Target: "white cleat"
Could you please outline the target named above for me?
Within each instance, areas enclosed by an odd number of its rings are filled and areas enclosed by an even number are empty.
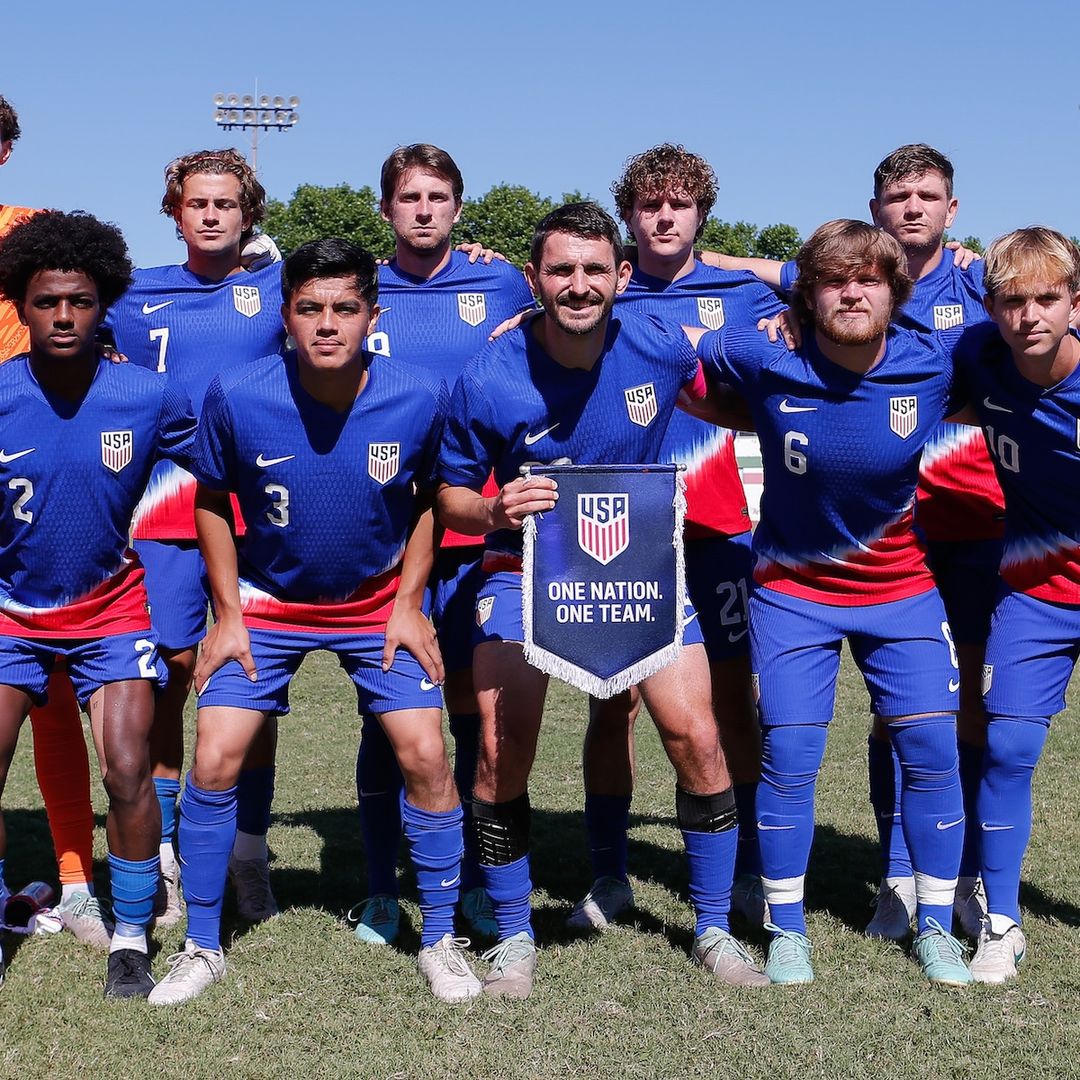
[[[481,983],[470,967],[464,951],[470,943],[468,938],[456,938],[447,933],[435,944],[422,949],[418,956],[418,968],[436,998],[444,1002],[455,1003],[477,997],[481,992]]]
[[[177,1005],[195,998],[224,976],[226,968],[225,960],[221,950],[212,950],[198,947],[193,941],[187,940],[183,952],[174,954],[167,959],[171,970],[151,991],[148,998],[149,1003],[155,1005]]]
[[[1014,924],[1002,934],[994,934],[990,928],[989,918],[985,918],[982,924],[976,952],[969,966],[973,979],[978,982],[992,984],[1003,983],[1017,976],[1019,964],[1026,954],[1026,939],[1020,927]]]
[[[180,889],[180,868],[175,858],[162,857],[161,868],[154,903],[154,921],[156,926],[163,929],[176,925],[182,919],[182,909]]]
[[[596,879],[585,897],[575,905],[566,922],[567,927],[578,930],[591,930],[604,931],[623,912],[633,906],[634,900],[633,891],[629,883],[618,878],[607,876]]]
[[[875,902],[875,914],[866,928],[865,933],[867,937],[899,941],[907,937],[911,930],[911,922],[916,910],[916,899],[914,878],[893,879],[893,884],[882,880]]]

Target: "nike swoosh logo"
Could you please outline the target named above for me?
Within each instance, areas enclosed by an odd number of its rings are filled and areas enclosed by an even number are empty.
[[[960,687],[960,683],[958,680],[954,680],[950,679],[948,683],[948,688],[949,692],[953,693],[958,691]]]
[[[21,451],[10,454],[0,451],[0,463],[7,464],[36,451],[36,447]]]
[[[539,432],[526,434],[523,441],[526,446],[531,446],[561,425],[557,423]]]
[[[698,612],[695,610],[690,617],[685,620],[684,624],[684,628],[694,621],[698,616]]]
[[[274,458],[266,458],[260,453],[256,460],[256,466],[264,468],[291,460],[296,456],[290,455]]]
[[[964,821],[964,817],[960,817],[954,821],[946,823],[939,820],[936,824],[937,830],[942,831],[952,828]]]
[[[779,403],[779,411],[782,413],[799,413],[817,411],[817,407],[806,407],[790,405],[786,398]]]
[[[988,409],[994,411],[998,411],[1011,414],[1013,410],[1007,407],[994,404],[987,396],[982,403]]]
[[[420,680],[420,689],[424,691],[429,691],[435,689],[436,685],[425,677]]]
[[[736,643],[746,636],[748,629],[737,632],[729,632],[728,639],[730,643]]]
[[[440,883],[442,888],[449,888],[459,883],[460,879],[460,873],[450,880],[442,879]]]
[[[778,826],[766,825],[759,821],[757,823],[757,829],[764,831],[772,831],[791,830],[796,827],[793,825],[782,825]]]
[[[981,829],[985,832],[1013,830],[1014,826],[1010,825],[990,825],[985,823],[981,823]]]
[[[175,301],[169,300],[155,305],[151,305],[145,302],[142,308],[142,313],[145,315],[149,315],[173,303]]]

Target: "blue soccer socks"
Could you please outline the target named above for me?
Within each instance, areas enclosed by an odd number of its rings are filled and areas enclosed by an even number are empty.
[[[210,791],[196,787],[189,773],[180,803],[179,845],[182,868],[182,881],[188,916],[187,938],[201,948],[219,951],[221,915],[229,857],[235,840],[237,805],[237,788],[233,787],[220,791]]]
[[[369,895],[398,895],[397,864],[401,830],[400,807],[404,782],[391,744],[376,717],[364,714],[356,766],[356,782],[361,830],[366,856]]]
[[[627,877],[627,839],[631,796],[596,794],[585,792],[584,814],[593,879],[609,877],[625,881]]]
[[[462,894],[482,885],[472,819],[472,792],[479,752],[480,718],[478,713],[449,715],[449,728],[455,744],[453,773],[463,813],[464,856],[462,862]]]
[[[421,943],[423,948],[436,944],[446,934],[454,935],[454,913],[460,893],[463,846],[462,828],[463,814],[460,806],[448,811],[429,811],[418,808],[402,797],[401,804],[401,818],[416,874],[420,908],[423,920]]]
[[[161,845],[171,845],[176,837],[177,809],[177,801],[180,791],[180,780],[162,777],[153,777],[153,784],[156,796],[159,803],[161,815]]]

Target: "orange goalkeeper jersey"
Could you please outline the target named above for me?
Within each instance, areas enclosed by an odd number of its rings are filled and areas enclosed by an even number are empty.
[[[16,313],[15,306],[9,301],[0,299],[0,362],[29,349],[29,337],[26,327],[21,324]],[[34,209],[0,205],[0,237],[5,236],[17,223],[38,212]]]

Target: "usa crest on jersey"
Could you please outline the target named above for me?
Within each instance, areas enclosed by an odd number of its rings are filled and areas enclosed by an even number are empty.
[[[474,327],[479,325],[487,319],[485,293],[457,293],[459,317],[469,325]]]
[[[935,305],[933,309],[935,330],[943,330],[964,324],[964,313],[962,304],[950,304],[948,305]]]
[[[382,486],[398,474],[400,463],[400,442],[373,442],[369,443],[368,466],[369,476]]]
[[[261,301],[259,288],[255,286],[248,286],[234,285],[233,290],[233,298],[236,311],[248,318],[254,318],[261,310]]]
[[[918,423],[918,400],[915,395],[890,397],[889,412],[890,429],[901,439],[907,439],[915,430]]]
[[[133,433],[130,429],[119,431],[104,431],[100,433],[101,453],[102,464],[111,471],[117,474],[131,462],[133,451]]]
[[[719,330],[724,326],[725,320],[723,301],[718,297],[698,297],[697,302],[699,322],[710,330]]]
[[[630,533],[629,497],[627,493],[579,494],[577,500],[578,544],[582,551],[605,567],[629,547]]]
[[[988,693],[992,687],[994,666],[990,664],[983,664],[982,669],[981,692],[984,695]]]
[[[633,424],[646,428],[657,416],[658,409],[654,383],[649,383],[626,389],[624,393],[629,418]]]
[[[495,601],[495,596],[480,597],[477,602],[475,619],[478,627],[483,627],[489,619],[491,615]]]

